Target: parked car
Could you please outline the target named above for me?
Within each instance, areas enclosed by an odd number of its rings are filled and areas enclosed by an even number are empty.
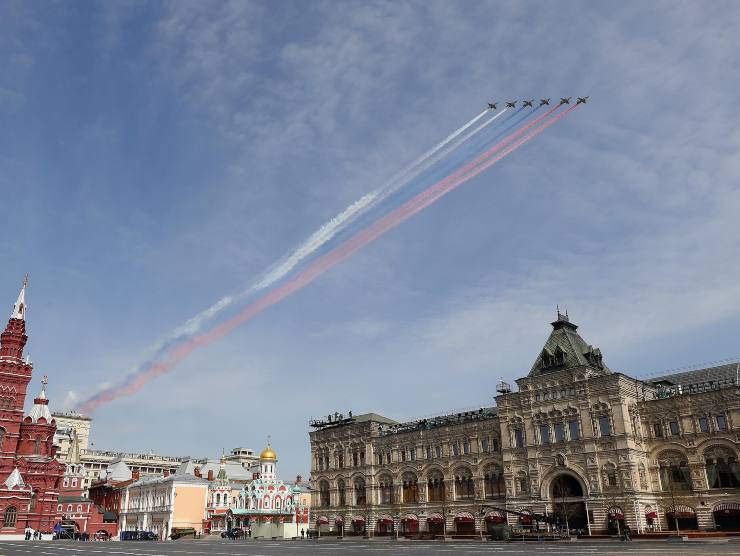
[[[236,539],[240,538],[244,536],[244,531],[240,528],[233,528],[221,533],[221,537],[224,538]]]
[[[150,541],[155,540],[159,540],[159,536],[154,533],[150,531],[142,531],[140,532],[139,533],[139,540]]]
[[[173,528],[170,538],[174,540],[189,536],[195,539],[196,535],[196,530],[193,528]]]

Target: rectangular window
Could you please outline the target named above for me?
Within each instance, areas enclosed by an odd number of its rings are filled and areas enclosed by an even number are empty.
[[[415,461],[416,457],[416,449],[415,447],[410,449],[410,461]]]
[[[489,441],[487,437],[484,437],[481,441],[481,448],[483,453],[487,453],[489,450]]]
[[[678,436],[680,431],[679,432],[679,427],[678,422],[672,420],[669,424],[670,431],[672,436]]]
[[[65,488],[69,486],[69,480],[65,478],[63,482],[63,487],[65,487]]]
[[[699,428],[700,432],[704,433],[709,432],[709,428],[708,419],[705,417],[700,417],[699,420]]]
[[[390,451],[389,450],[386,454],[386,463],[388,464],[392,463],[392,452]]]
[[[59,504],[57,508],[58,513],[63,511],[63,505]]]
[[[541,444],[548,444],[550,443],[549,432],[549,425],[544,424],[539,426],[539,431]]]
[[[605,437],[610,436],[610,428],[609,417],[606,415],[601,415],[598,420],[600,436]]]
[[[716,418],[717,428],[720,430],[727,430],[727,421],[725,416],[723,415],[717,415]]]
[[[77,479],[72,479],[72,483],[71,485],[72,487],[76,487],[77,485]]]
[[[558,393],[556,390],[552,392],[552,399],[557,399],[558,397]]]
[[[539,393],[538,392],[535,396],[535,401],[539,402],[541,397]]]
[[[565,434],[564,425],[561,423],[557,423],[554,425],[554,429],[555,441],[558,442],[564,442],[565,440]]]
[[[497,452],[499,448],[498,445],[498,439],[494,437],[492,441],[493,451],[496,452]]]
[[[470,444],[468,440],[465,440],[463,443],[463,453],[464,455],[468,455],[470,452]]]
[[[543,400],[547,400],[549,398],[549,394],[546,390],[544,393],[543,391]]]
[[[77,506],[77,511],[78,513],[82,512],[82,506],[83,505],[79,504]]]
[[[523,430],[521,429],[515,429],[514,431],[515,447],[520,448],[524,447],[524,437]]]
[[[567,396],[567,391],[566,389],[562,389],[560,394],[562,398]]]
[[[660,423],[654,423],[653,426],[653,431],[654,437],[658,438],[663,436],[662,427]]]
[[[580,433],[578,424],[578,420],[573,420],[568,423],[570,439],[571,441],[580,439]]]
[[[426,455],[427,459],[432,459],[432,449],[430,445],[427,445],[426,448]]]
[[[441,458],[442,456],[442,447],[440,446],[436,446],[435,449],[435,457],[437,458]]]
[[[452,443],[452,452],[454,456],[458,456],[460,451],[459,442],[456,441]]]

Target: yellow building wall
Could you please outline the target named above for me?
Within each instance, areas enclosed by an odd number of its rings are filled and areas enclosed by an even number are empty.
[[[199,531],[202,529],[202,523],[205,516],[205,511],[208,490],[206,485],[175,485],[175,495],[172,521],[171,528],[181,528],[192,527]]]

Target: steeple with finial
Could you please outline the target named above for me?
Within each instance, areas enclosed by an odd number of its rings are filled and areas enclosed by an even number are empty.
[[[26,302],[26,291],[28,284],[28,275],[26,274],[18,297],[5,330],[0,336],[0,358],[7,358],[22,359],[23,353],[23,349],[28,339],[25,329],[25,320],[27,307]]]

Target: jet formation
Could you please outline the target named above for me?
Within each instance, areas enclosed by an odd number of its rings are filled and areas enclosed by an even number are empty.
[[[522,100],[522,108],[526,108],[528,107],[533,108],[534,106],[535,99],[528,100]],[[538,106],[549,106],[552,99],[550,98],[542,98],[539,102]],[[511,101],[505,101],[505,108],[515,108],[519,100],[515,100]],[[577,99],[575,104],[586,104],[590,96],[585,96],[583,97],[576,97]],[[561,97],[559,105],[570,104],[573,97]],[[497,110],[497,107],[500,102],[487,102],[489,110]]]

